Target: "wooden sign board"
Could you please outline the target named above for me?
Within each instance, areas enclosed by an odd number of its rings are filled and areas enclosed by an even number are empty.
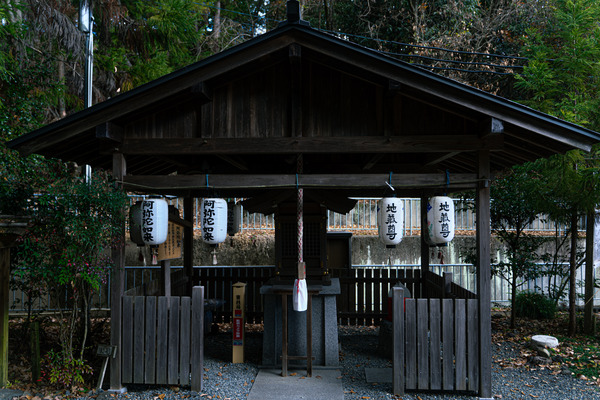
[[[158,246],[158,261],[177,259],[182,257],[182,245],[183,227],[180,225],[170,221],[168,227],[168,231],[167,240],[163,243]]]

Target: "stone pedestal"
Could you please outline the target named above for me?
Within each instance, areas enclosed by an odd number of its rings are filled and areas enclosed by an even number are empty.
[[[320,293],[312,297],[312,355],[314,357],[313,366],[339,367],[339,353],[336,296],[341,293],[339,279],[333,278],[331,286],[322,286]],[[266,367],[276,367],[281,366],[282,343],[282,321],[281,296],[274,293],[273,285],[263,285],[260,291],[264,298],[264,324],[262,365]],[[306,356],[306,312],[297,312],[293,310],[291,297],[288,302],[288,356]],[[292,367],[306,367],[306,360],[290,360],[288,364]]]

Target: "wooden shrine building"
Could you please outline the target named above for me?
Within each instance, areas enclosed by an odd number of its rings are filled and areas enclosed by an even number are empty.
[[[278,28],[175,72],[13,140],[9,146],[25,154],[39,154],[111,170],[127,191],[183,196],[185,220],[192,221],[192,199],[207,196],[257,198],[257,208],[276,205],[299,187],[304,188],[308,197],[332,210],[346,210],[349,197],[381,197],[390,182],[398,196],[426,198],[444,191],[476,190],[477,224],[477,296],[473,313],[473,340],[467,343],[471,356],[469,367],[476,375],[468,387],[484,398],[491,398],[490,241],[489,184],[496,170],[574,149],[588,150],[600,140],[599,134],[457,82],[311,28],[292,14]],[[118,266],[111,276],[112,344],[117,346],[117,356],[111,360],[111,390],[122,388],[122,334],[123,252],[112,255]],[[199,282],[192,282],[192,228],[188,226],[184,233],[184,268],[189,278],[189,289]],[[425,243],[421,249],[423,287],[427,287],[428,251]],[[301,155],[304,164],[299,172],[297,160]]]

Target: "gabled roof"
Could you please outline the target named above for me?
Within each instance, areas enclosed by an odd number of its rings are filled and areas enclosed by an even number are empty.
[[[598,133],[460,83],[297,23],[285,23],[276,29],[168,75],[8,142],[10,147],[25,153],[36,153],[105,168],[111,168],[113,151],[123,152],[127,158],[128,174],[160,175],[229,174],[295,174],[296,166],[293,156],[303,153],[305,174],[374,173],[427,173],[449,171],[453,174],[474,172],[477,164],[477,151],[489,149],[492,169],[496,170],[576,148],[588,151],[600,138]]]

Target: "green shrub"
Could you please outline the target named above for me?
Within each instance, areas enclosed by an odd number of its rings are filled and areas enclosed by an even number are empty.
[[[85,377],[92,374],[92,368],[82,360],[76,359],[64,354],[63,352],[55,352],[51,349],[42,360],[42,380],[46,380],[53,386],[65,389],[71,389],[74,387],[82,387],[85,383]]]
[[[535,319],[550,319],[554,318],[556,311],[556,305],[554,301],[547,297],[539,293],[531,292],[521,292],[516,296],[515,307],[515,315],[518,317],[523,317]]]

